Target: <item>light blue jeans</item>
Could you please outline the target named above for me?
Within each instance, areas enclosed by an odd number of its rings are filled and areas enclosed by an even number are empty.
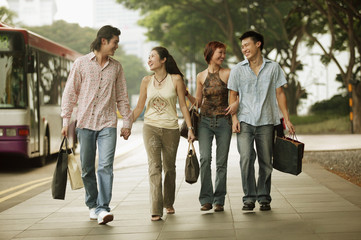
[[[102,211],[110,211],[109,203],[110,203],[112,195],[113,177],[113,166],[116,142],[116,137],[117,133],[116,128],[105,128],[99,131],[95,131],[87,129],[81,129],[77,128],[77,133],[80,144],[80,156],[82,171],[82,178],[85,190],[85,202],[89,209],[96,208],[96,214],[98,214]],[[97,178],[95,174],[95,164],[97,145],[98,145],[98,155],[99,155],[98,161]]]
[[[207,203],[224,205],[226,190],[227,170],[228,156],[232,132],[230,117],[213,117],[201,116],[201,118],[198,129],[198,134],[200,158],[200,163],[201,165],[200,170],[201,188],[199,198],[201,205],[203,205]],[[213,189],[211,168],[212,154],[212,142],[215,135],[216,141],[216,175],[214,192]]]
[[[271,176],[273,168],[272,165],[272,153],[273,135],[274,125],[254,126],[241,122],[241,132],[237,134],[237,145],[240,156],[240,166],[241,170],[243,191],[244,193],[243,202],[253,202],[257,201],[261,203],[270,203],[272,199],[270,195],[271,187]],[[258,179],[256,185],[255,170],[254,166],[256,157],[254,147],[255,142],[259,167]]]

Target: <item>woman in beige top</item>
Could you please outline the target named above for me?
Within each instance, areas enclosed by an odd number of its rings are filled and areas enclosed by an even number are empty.
[[[163,208],[166,208],[167,214],[174,214],[175,212],[173,205],[175,198],[175,177],[176,179],[175,164],[176,156],[180,137],[177,112],[176,111],[177,96],[179,101],[179,105],[188,127],[188,141],[194,141],[195,137],[191,123],[189,112],[186,105],[185,98],[185,87],[183,79],[183,75],[178,68],[176,63],[165,47],[154,47],[149,55],[148,64],[150,69],[154,74],[143,78],[140,88],[140,94],[137,105],[133,112],[133,119],[136,120],[146,106],[144,118],[143,135],[144,144],[148,155],[151,209],[152,221],[159,221],[163,215]],[[162,190],[162,168],[164,168],[164,190]]]

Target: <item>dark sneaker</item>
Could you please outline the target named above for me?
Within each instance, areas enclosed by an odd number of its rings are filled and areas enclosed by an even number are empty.
[[[260,211],[267,211],[271,210],[271,208],[270,203],[260,203]]]
[[[243,207],[242,210],[245,211],[251,211],[255,208],[255,204],[252,202],[245,202]]]

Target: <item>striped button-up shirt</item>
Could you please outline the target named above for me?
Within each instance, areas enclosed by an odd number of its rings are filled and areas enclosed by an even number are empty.
[[[276,94],[276,89],[286,84],[287,82],[283,72],[279,64],[263,57],[263,63],[257,76],[252,70],[247,59],[239,63],[231,70],[228,82],[228,89],[235,91],[239,93],[239,108],[237,116],[239,121],[255,126],[259,126],[271,124],[276,125],[280,124],[279,110],[278,108]]]
[[[63,126],[68,126],[70,122],[71,116],[74,108],[78,103],[76,116],[78,128],[84,128],[96,131],[99,131],[107,127],[112,127],[116,128],[117,124],[117,118],[116,109],[123,117],[123,128],[131,128],[133,121],[128,96],[124,74],[121,64],[110,57],[102,68],[96,60],[95,54],[92,52],[77,59],[74,63],[66,84],[63,95],[61,109],[61,116],[63,119]]]

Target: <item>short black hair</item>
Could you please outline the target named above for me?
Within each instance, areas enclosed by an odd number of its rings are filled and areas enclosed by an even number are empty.
[[[261,44],[260,49],[263,50],[264,43],[264,39],[263,35],[257,32],[253,31],[248,31],[244,33],[243,33],[241,37],[239,38],[241,41],[245,39],[250,37],[254,42],[255,43],[259,41],[261,42]]]

